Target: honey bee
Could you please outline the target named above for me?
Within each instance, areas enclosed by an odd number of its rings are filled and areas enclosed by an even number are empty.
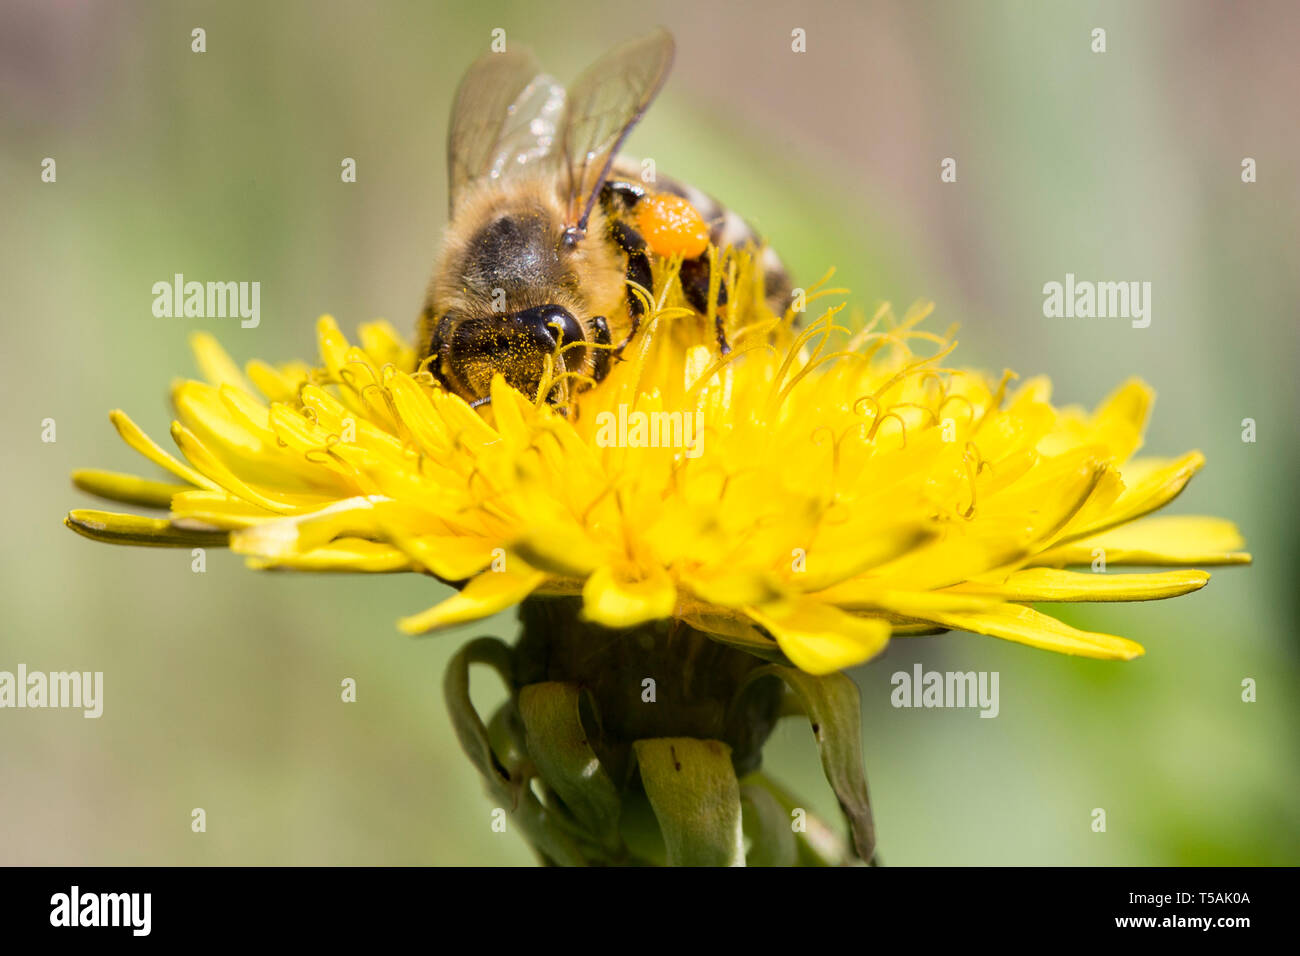
[[[708,245],[762,248],[768,301],[779,315],[789,301],[789,282],[780,261],[743,220],[700,191],[658,176],[654,185],[641,182],[641,165],[616,154],[661,88],[673,61],[674,41],[661,29],[609,51],[566,90],[540,69],[526,50],[484,54],[469,68],[456,93],[448,136],[450,220],[418,324],[420,362],[444,387],[477,407],[490,401],[490,383],[496,372],[520,392],[537,398],[544,379],[552,383],[545,400],[563,408],[574,390],[601,381],[635,336],[647,307],[632,287],[652,288],[651,256],[682,255],[680,279],[687,301],[704,316],[711,284]],[[729,352],[721,307],[715,329],[720,352]],[[718,287],[716,304],[725,307],[727,291],[724,281]]]

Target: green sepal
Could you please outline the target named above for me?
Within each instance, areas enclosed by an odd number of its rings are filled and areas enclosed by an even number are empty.
[[[747,866],[772,867],[791,867],[797,863],[798,849],[789,814],[768,790],[754,784],[747,783],[740,786],[743,830],[748,844],[746,859]]]
[[[525,747],[523,726],[514,699],[508,699],[497,710],[487,724],[487,733],[492,752],[509,774],[512,780],[519,778],[527,774],[528,755]]]
[[[618,830],[621,796],[591,746],[581,718],[582,690],[575,685],[561,682],[541,682],[522,687],[518,695],[518,709],[525,731],[525,747],[542,779],[560,799],[591,838],[611,851],[617,851],[620,841]]]
[[[667,853],[662,832],[654,811],[644,793],[639,788],[630,788],[623,794],[623,804],[620,819],[620,834],[631,856],[630,862],[639,865],[662,867],[667,865]]]
[[[114,513],[90,509],[77,509],[69,512],[63,523],[70,529],[90,539],[112,544],[163,547],[228,547],[229,533],[225,531],[198,531],[175,526],[167,519]]]
[[[579,844],[567,830],[563,819],[542,804],[527,786],[527,779],[522,775],[515,777],[493,749],[488,731],[470,699],[470,664],[487,664],[496,670],[509,689],[513,690],[513,660],[511,648],[496,638],[482,637],[469,642],[449,662],[444,678],[444,693],[455,733],[462,748],[485,781],[490,796],[501,803],[523,832],[525,837],[544,862],[572,866],[586,866],[586,857]]]
[[[166,509],[170,507],[171,501],[176,494],[194,490],[192,485],[167,483],[143,478],[132,475],[92,469],[83,469],[72,472],[72,480],[75,486],[84,491],[105,499],[151,508]]]
[[[765,790],[780,807],[795,839],[798,866],[811,867],[844,866],[857,862],[856,856],[841,835],[804,807],[802,802],[761,772],[754,772],[744,778],[744,787]],[[800,829],[794,828],[796,810],[802,814]]]
[[[775,641],[750,624],[742,622],[729,615],[712,613],[700,609],[688,611],[679,615],[679,619],[691,627],[708,634],[712,640],[747,652],[762,659],[777,662],[784,660],[784,656]]]
[[[494,751],[486,728],[470,698],[470,664],[485,664],[494,668],[509,689],[513,683],[510,647],[497,638],[481,637],[470,642],[461,649],[449,663],[444,678],[444,693],[454,730],[462,748],[486,782],[490,794],[513,809],[517,806],[521,786],[519,781],[512,780],[509,772]]]
[[[740,793],[732,763],[730,746],[720,741],[677,737],[638,740],[633,745],[644,789],[662,831],[669,866],[745,866]]]
[[[783,681],[801,701],[817,742],[824,773],[848,821],[855,850],[864,861],[872,861],[875,850],[875,835],[862,756],[860,698],[856,685],[842,673],[814,676],[792,667],[780,665],[767,665],[754,670],[737,694],[738,701],[752,682],[765,677],[775,677]]]

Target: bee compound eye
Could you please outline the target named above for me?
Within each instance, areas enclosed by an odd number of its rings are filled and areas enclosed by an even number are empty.
[[[561,306],[555,305],[546,305],[525,310],[516,314],[516,320],[522,324],[536,337],[545,336],[552,345],[566,346],[576,342],[584,342],[585,338],[582,327],[573,315]]]

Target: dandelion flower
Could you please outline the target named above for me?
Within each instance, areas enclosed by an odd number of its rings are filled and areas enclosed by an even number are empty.
[[[490,404],[477,410],[438,387],[404,339],[382,322],[362,326],[353,345],[329,316],[318,321],[320,364],[236,366],[208,334],[193,337],[202,379],[173,388],[175,456],[148,437],[120,410],[110,415],[123,440],[171,476],[166,482],[88,470],[73,475],[78,487],[102,497],[167,512],[161,517],[73,510],[66,524],[85,536],[112,543],[191,547],[227,545],[256,569],[427,574],[457,586],[453,595],[398,622],[410,634],[472,622],[523,603],[525,622],[563,617],[567,644],[608,632],[707,635],[717,653],[692,642],[690,654],[733,654],[742,662],[725,696],[771,665],[815,710],[820,678],[872,659],[895,637],[959,629],[1071,655],[1126,661],[1144,653],[1131,639],[1073,628],[1035,605],[1177,597],[1206,585],[1204,566],[1248,562],[1235,526],[1217,517],[1156,517],[1205,463],[1196,450],[1170,460],[1137,457],[1154,395],[1140,380],[1124,383],[1093,410],[1053,406],[1048,379],[988,374],[951,365],[956,339],[921,327],[931,307],[918,305],[899,321],[886,309],[852,331],[835,305],[803,327],[767,312],[751,258],[732,255],[731,354],[719,356],[708,322],[686,309],[670,264],[657,266],[652,317],[601,386],[576,390],[565,410],[494,380]],[[663,792],[646,774],[657,740],[712,740],[707,733],[639,733],[614,694],[595,692],[605,718],[622,722],[623,746],[592,755],[610,766],[640,763],[645,794],[664,825]],[[538,851],[551,862],[615,851],[609,823],[592,813]],[[687,860],[690,846],[721,846],[711,861],[735,858],[738,820],[727,819],[715,840],[664,826],[668,857]],[[753,743],[715,714],[714,728],[741,773]],[[521,791],[494,749],[479,768]],[[538,684],[556,683],[557,643],[534,675]],[[544,706],[518,698],[523,710],[566,713],[572,702],[562,695]],[[576,821],[583,795],[553,787]],[[858,822],[854,843],[869,857],[871,839]],[[1141,573],[1112,572],[1126,564],[1163,568]],[[519,664],[498,666],[519,687]],[[815,313],[832,289],[810,294]],[[771,701],[758,723],[775,719]]]

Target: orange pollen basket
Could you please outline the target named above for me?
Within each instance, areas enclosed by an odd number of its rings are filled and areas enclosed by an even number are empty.
[[[706,250],[709,240],[709,228],[696,209],[685,199],[669,194],[661,194],[645,198],[637,207],[637,223],[639,231],[652,251],[659,256],[667,257],[680,252],[684,258],[695,258]]]

